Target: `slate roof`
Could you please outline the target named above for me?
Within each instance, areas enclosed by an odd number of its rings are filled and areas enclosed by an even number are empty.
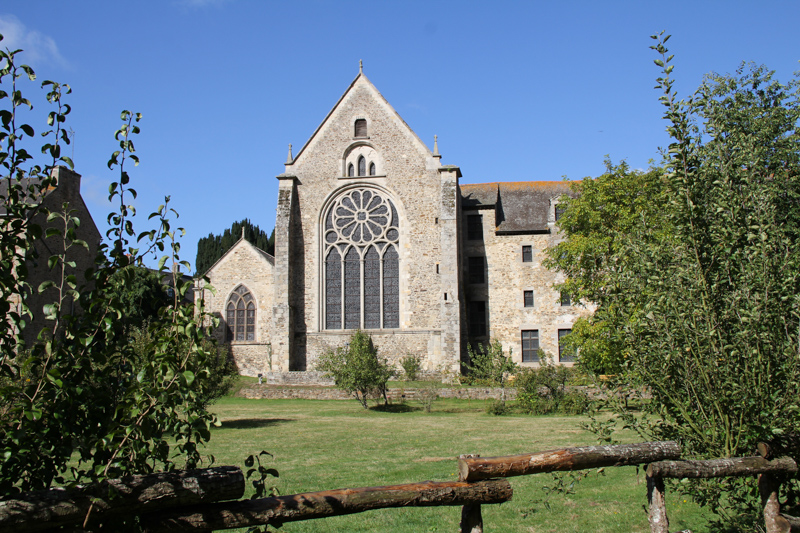
[[[0,216],[3,216],[7,214],[5,203],[5,199],[7,198],[9,186],[9,180],[3,177],[0,181],[0,201]],[[38,194],[38,186],[42,180],[38,178],[23,178],[20,180],[12,180],[17,184],[21,185],[25,191],[25,194],[30,194],[27,189],[31,186],[35,186],[36,194]],[[52,186],[45,191],[45,196],[51,191],[56,188]],[[33,201],[29,196],[28,201]]]
[[[461,185],[462,207],[468,209],[478,209],[495,208],[496,233],[536,233],[549,231],[548,220],[551,199],[567,194],[573,196],[569,181],[531,181],[527,182],[501,182]]]

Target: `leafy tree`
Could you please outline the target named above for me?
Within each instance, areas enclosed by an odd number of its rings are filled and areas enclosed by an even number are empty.
[[[758,441],[769,442],[777,453],[800,459],[800,352],[800,180],[797,173],[800,154],[800,92],[797,78],[784,85],[762,66],[744,65],[733,75],[709,74],[690,100],[679,100],[672,89],[672,59],[665,45],[667,39],[654,35],[662,74],[657,81],[672,141],[665,155],[660,212],[643,211],[642,223],[614,233],[616,245],[602,255],[601,290],[594,292],[603,318],[610,317],[629,385],[649,391],[652,397],[641,418],[619,410],[618,414],[647,438],[680,439],[687,454],[702,457],[729,457],[753,454]],[[696,498],[720,514],[729,526],[746,528],[757,519],[758,497],[750,483],[727,479],[692,486]],[[797,502],[798,482],[796,478],[784,487],[788,500]],[[572,241],[569,226],[562,226]],[[590,290],[591,284],[574,281]],[[560,265],[558,251],[552,257]]]
[[[499,386],[504,387],[507,381],[508,375],[516,370],[517,366],[511,359],[511,352],[506,356],[501,344],[498,340],[490,341],[488,348],[481,343],[477,343],[477,349],[471,343],[467,345],[468,361],[462,363],[466,371],[466,380],[471,383],[493,386]]]
[[[349,343],[334,350],[329,350],[320,356],[316,366],[317,370],[324,372],[333,379],[337,387],[356,397],[365,409],[367,408],[367,399],[369,395],[382,396],[387,405],[386,386],[394,371],[385,360],[380,359],[369,335],[357,329],[350,338]]]
[[[274,254],[274,229],[269,236],[256,225],[252,224],[247,218],[239,222],[234,222],[230,228],[225,230],[221,235],[210,234],[200,239],[197,246],[196,269],[197,275],[202,275],[236,243],[242,236],[242,232],[244,228],[244,238],[258,248],[272,255]]]
[[[607,172],[595,179],[588,177],[571,185],[577,196],[561,198],[567,207],[559,220],[560,230],[568,237],[563,242],[547,250],[546,266],[563,271],[567,276],[566,281],[558,287],[569,294],[578,303],[600,303],[592,317],[578,319],[565,341],[568,349],[580,348],[580,363],[587,371],[598,374],[615,374],[621,371],[624,361],[624,343],[621,333],[625,329],[628,316],[625,308],[617,304],[617,299],[626,297],[628,288],[618,277],[619,272],[626,270],[637,257],[627,253],[627,243],[634,232],[645,238],[658,238],[669,231],[669,223],[664,218],[664,209],[667,201],[666,182],[661,169],[655,168],[645,171],[631,170],[625,161],[616,166],[606,160]]]
[[[151,336],[146,359],[138,358],[124,328],[122,301],[113,295],[115,277],[148,252],[165,250],[178,262],[176,237],[184,230],[170,226],[168,200],[152,215],[158,227],[136,235],[132,221],[133,208],[126,203],[136,194],[129,186],[128,163],[138,163],[133,141],[141,116],[124,110],[121,125],[115,136],[120,148],[112,154],[107,166],[119,170],[119,180],[110,185],[109,198],[119,202],[119,209],[109,215],[108,244],[103,244],[93,266],[81,276],[69,272],[68,251],[86,246],[75,235],[79,221],[66,203],[61,212],[47,212],[40,202],[51,183],[50,171],[57,163],[72,164],[61,152],[61,144],[70,142],[63,126],[70,108],[63,100],[70,87],[49,81],[42,83],[53,109],[48,116],[44,147],[28,146],[36,133],[31,125],[22,122],[20,108],[33,108],[22,92],[23,82],[36,79],[32,68],[18,64],[18,51],[0,51],[0,102],[0,167],[7,191],[4,200],[5,215],[0,230],[0,397],[12,400],[4,405],[0,425],[0,495],[70,484],[182,466],[193,467],[201,462],[200,446],[210,438],[210,428],[216,418],[205,409],[209,360],[217,352],[204,343],[204,311],[182,300],[192,283],[173,278],[174,295],[170,304],[162,307],[148,329]],[[55,279],[31,288],[27,280],[31,243],[45,235],[61,242],[46,262],[56,274]],[[51,324],[26,345],[21,340],[29,315],[26,296],[32,290],[41,292],[55,286],[55,299],[44,307]],[[48,164],[36,164],[35,153],[44,153]],[[79,311],[72,312],[69,299],[77,300]],[[46,232],[38,222],[43,215],[48,221]],[[160,268],[168,261],[166,254],[160,261]]]
[[[590,402],[585,392],[571,391],[567,388],[568,383],[576,377],[578,373],[577,368],[554,364],[552,358],[540,350],[539,354],[540,368],[524,368],[517,372],[513,383],[517,391],[517,402],[522,411],[534,414],[547,414],[556,412],[573,415],[585,413],[589,408]]]
[[[140,329],[149,322],[156,319],[161,308],[171,304],[172,300],[167,291],[167,286],[162,281],[164,274],[149,269],[145,267],[131,264],[115,272],[111,278],[110,296],[119,298],[122,312],[128,327]]]

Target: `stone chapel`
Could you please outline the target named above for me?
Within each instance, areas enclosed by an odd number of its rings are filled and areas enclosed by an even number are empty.
[[[574,356],[561,349],[560,341],[578,317],[591,313],[552,288],[559,275],[543,267],[544,249],[558,242],[558,199],[571,191],[565,181],[498,182],[460,185],[461,170],[456,166],[442,164],[436,141],[431,152],[361,71],[296,156],[290,149],[284,172],[279,175],[274,258],[241,238],[206,274],[215,292],[197,287],[207,311],[219,316],[218,341],[228,344],[241,374],[279,376],[314,370],[317,357],[327,349],[344,345],[356,328],[369,333],[380,354],[396,364],[409,353],[423,357],[423,370],[432,373],[458,374],[468,344],[498,339],[518,364],[537,366],[540,348],[560,363],[572,363]]]

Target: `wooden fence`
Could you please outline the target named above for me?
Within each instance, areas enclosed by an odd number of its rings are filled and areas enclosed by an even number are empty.
[[[512,456],[482,458],[476,455],[463,455],[458,459],[459,482],[424,482],[390,486],[341,489],[251,500],[241,500],[245,489],[244,475],[237,467],[226,467],[129,477],[107,481],[72,490],[56,489],[27,493],[0,502],[0,533],[45,531],[64,526],[79,531],[100,523],[106,517],[137,514],[148,533],[172,531],[209,531],[263,525],[279,526],[287,522],[358,513],[375,509],[416,506],[461,506],[460,533],[483,533],[481,505],[502,503],[511,500],[513,493],[510,483],[502,478],[548,472],[578,470],[603,467],[647,464],[647,488],[650,505],[649,516],[651,532],[668,533],[668,523],[664,501],[664,478],[758,476],[767,533],[800,531],[800,520],[781,514],[778,499],[779,475],[797,473],[797,464],[790,458],[769,459],[768,447],[760,447],[761,456],[707,461],[679,461],[681,451],[677,442],[651,442],[627,445],[579,447]]]

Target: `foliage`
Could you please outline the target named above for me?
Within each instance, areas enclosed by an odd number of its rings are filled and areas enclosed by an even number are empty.
[[[506,357],[501,344],[497,339],[489,343],[488,348],[479,342],[476,349],[469,343],[467,347],[469,358],[467,362],[462,363],[467,372],[465,378],[466,383],[474,384],[505,387],[508,375],[516,370],[516,365],[511,358],[511,350]]]
[[[576,377],[578,370],[574,367],[554,364],[548,355],[540,351],[540,368],[523,368],[516,374],[514,382],[517,392],[517,404],[521,411],[533,414],[542,414],[559,413],[573,415],[586,413],[591,405],[585,393],[575,390],[568,389],[568,384]]]
[[[231,392],[236,384],[240,377],[235,364],[226,346],[219,346],[208,337],[201,340],[201,348],[206,354],[206,366],[207,374],[206,378],[198,381],[196,404],[205,408]],[[140,367],[151,363],[151,358],[159,351],[154,347],[154,343],[158,337],[158,329],[152,322],[147,322],[140,328],[133,328],[130,333],[130,341],[132,345],[132,361],[134,366]]]
[[[147,323],[157,318],[161,308],[171,304],[172,300],[167,291],[167,286],[162,281],[163,274],[141,266],[131,264],[116,271],[111,277],[109,294],[110,298],[119,298],[121,306],[120,310],[125,319],[127,325],[132,328],[142,328]]]
[[[800,185],[797,162],[800,157],[800,85],[796,78],[784,85],[762,66],[744,65],[733,75],[709,74],[690,100],[678,100],[673,90],[671,57],[661,36],[654,36],[662,74],[657,81],[672,142],[665,154],[663,181],[652,183],[664,190],[657,213],[645,212],[640,223],[613,233],[614,243],[599,260],[600,290],[595,293],[601,319],[608,319],[616,329],[614,336],[629,388],[648,391],[652,398],[639,418],[618,410],[618,415],[647,438],[680,440],[687,455],[702,457],[752,456],[758,441],[770,442],[775,449],[799,459],[800,391]],[[735,480],[694,484],[694,497],[714,509],[730,524],[756,519],[757,495]],[[790,500],[797,500],[798,481],[787,484]],[[593,285],[568,272],[575,283],[592,290]],[[587,276],[599,262],[587,263]]]
[[[378,357],[378,353],[369,335],[357,329],[352,335],[348,343],[333,350],[329,350],[322,354],[317,362],[316,369],[325,373],[334,380],[337,387],[356,397],[365,409],[367,408],[367,398],[371,395],[384,398],[384,403],[388,404],[386,393],[387,383],[393,376],[394,372],[387,362]]]
[[[421,369],[422,357],[409,354],[404,357],[399,361],[403,369],[406,381],[415,381]]]
[[[615,374],[620,372],[624,364],[624,341],[622,336],[628,317],[626,310],[616,303],[616,297],[622,295],[626,288],[617,275],[636,261],[636,257],[625,252],[630,235],[635,232],[658,234],[667,231],[669,226],[663,218],[666,186],[661,169],[651,169],[645,172],[631,169],[625,162],[615,165],[606,160],[606,172],[596,179],[588,178],[572,184],[576,197],[564,197],[561,201],[567,207],[559,220],[559,228],[567,238],[556,246],[547,250],[545,265],[565,273],[568,279],[558,287],[571,295],[577,303],[600,303],[593,316],[576,321],[569,336],[564,339],[566,349],[577,350],[580,365],[588,372],[599,374]]]
[[[229,229],[225,229],[221,235],[210,234],[206,237],[200,238],[197,245],[196,265],[196,275],[202,276],[219,259],[242,237],[242,230],[244,230],[244,238],[258,248],[274,256],[274,241],[275,237],[274,228],[270,236],[246,218],[241,221],[233,223]]]
[[[509,413],[510,409],[505,400],[499,399],[493,399],[488,401],[486,407],[486,413],[497,416],[501,416]]]
[[[429,381],[423,387],[419,389],[419,398],[422,404],[423,410],[427,413],[431,412],[434,401],[438,399],[439,396],[436,383]]]
[[[136,235],[131,218],[135,210],[127,203],[137,194],[129,187],[128,162],[138,163],[133,141],[141,115],[124,111],[115,137],[119,145],[107,165],[119,171],[119,179],[109,187],[109,199],[119,203],[119,209],[109,215],[110,229],[92,268],[78,276],[68,255],[88,246],[77,237],[80,222],[66,203],[61,212],[48,212],[41,201],[53,183],[50,174],[56,164],[73,165],[61,152],[61,144],[70,142],[63,127],[70,107],[63,101],[70,87],[46,80],[42,85],[54,110],[48,113],[44,147],[29,146],[35,134],[34,128],[20,119],[30,116],[31,103],[23,96],[22,84],[36,79],[32,68],[18,64],[18,51],[1,51],[0,98],[5,104],[0,111],[0,166],[7,190],[4,200],[5,215],[0,231],[0,321],[7,326],[0,329],[0,397],[13,399],[0,420],[0,495],[90,481],[181,466],[194,467],[201,462],[200,446],[209,439],[215,417],[205,409],[202,384],[208,376],[209,349],[203,344],[205,312],[181,301],[192,284],[173,278],[174,296],[170,305],[162,307],[149,327],[148,357],[138,359],[125,331],[123,316],[126,307],[114,293],[114,276],[147,253],[169,251],[159,262],[162,268],[168,260],[179,263],[177,238],[184,230],[171,228],[168,199],[152,216],[158,227]],[[46,260],[53,277],[36,288],[27,281],[33,242],[44,235],[60,243]],[[50,321],[44,330],[23,336],[29,318],[28,293],[49,290],[56,298],[43,308]],[[41,151],[48,159],[46,165],[36,164],[33,155]],[[139,250],[131,241],[147,244]]]

